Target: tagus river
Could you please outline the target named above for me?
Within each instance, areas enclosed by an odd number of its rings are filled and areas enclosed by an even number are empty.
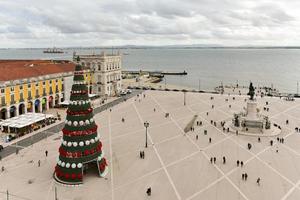
[[[156,49],[122,49],[121,52],[126,53],[123,57],[123,69],[128,70],[153,70],[180,71],[184,70],[188,72],[188,76],[166,76],[166,82],[170,84],[177,84],[195,88],[208,89],[212,89],[222,83],[225,85],[238,83],[241,85],[248,85],[251,80],[255,86],[273,86],[283,92],[297,93],[297,81],[300,81],[300,50],[296,49],[164,49],[158,48]],[[79,49],[64,49],[66,53],[57,55],[53,54],[42,54],[43,49],[4,49],[0,50],[0,59],[72,59],[72,54],[74,50],[80,53],[100,53],[102,49],[81,48]],[[106,50],[109,54],[113,50]]]

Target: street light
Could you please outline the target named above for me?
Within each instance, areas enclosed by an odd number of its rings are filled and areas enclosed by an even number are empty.
[[[145,147],[146,149],[148,145],[147,144],[147,129],[149,126],[149,122],[145,121],[147,122],[144,122],[144,126],[146,129],[146,133],[145,137],[146,135]]]

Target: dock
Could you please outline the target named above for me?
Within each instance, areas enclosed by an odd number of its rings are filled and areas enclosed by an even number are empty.
[[[178,72],[174,71],[150,71],[144,70],[146,71],[142,70],[137,71],[127,70],[129,71],[125,70],[121,72],[124,74],[130,74],[134,75],[149,74],[150,76],[163,77],[165,75],[187,75],[187,72],[185,70],[183,71]]]

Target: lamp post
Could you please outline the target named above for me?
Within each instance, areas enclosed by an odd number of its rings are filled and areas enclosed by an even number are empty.
[[[184,90],[183,92],[184,96],[184,107],[186,104],[186,92],[188,91]]]
[[[146,129],[146,133],[145,138],[146,136],[145,144],[145,148],[147,148],[148,147],[147,142],[147,129],[149,126],[149,122],[145,121],[147,122],[144,122],[144,126]]]

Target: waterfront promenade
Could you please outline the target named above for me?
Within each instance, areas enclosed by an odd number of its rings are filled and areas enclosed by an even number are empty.
[[[252,200],[285,200],[300,199],[300,133],[295,132],[295,127],[300,127],[300,102],[297,98],[293,103],[283,99],[267,97],[257,99],[260,108],[268,102],[269,111],[262,112],[270,117],[272,122],[281,125],[282,133],[277,137],[284,138],[284,143],[278,143],[276,137],[262,137],[259,143],[257,137],[242,136],[223,131],[220,122],[230,120],[234,112],[239,112],[245,105],[244,100],[247,96],[198,93],[186,93],[186,105],[184,106],[184,96],[182,92],[146,91],[142,95],[123,101],[111,109],[107,109],[95,115],[96,122],[99,126],[99,132],[110,170],[105,178],[98,178],[88,174],[84,179],[84,184],[76,187],[68,187],[60,185],[54,182],[52,175],[58,154],[61,136],[57,134],[51,136],[21,150],[18,155],[13,154],[1,160],[1,166],[5,167],[4,171],[0,173],[0,199],[5,199],[7,189],[11,195],[9,200],[32,199],[49,200],[55,198],[55,187],[59,200],[138,200],[142,199],[173,200],[179,199],[200,200],[233,200],[237,199]],[[185,127],[191,122],[195,115],[199,115],[196,121],[202,121],[202,126],[194,125],[194,131],[184,132]],[[145,148],[145,121],[149,122],[148,135],[148,148]],[[148,187],[152,187],[152,194],[149,198],[145,192]],[[140,159],[139,151],[145,151],[145,159]],[[248,173],[247,181],[242,180],[242,173]],[[211,164],[210,157],[216,157],[216,164]],[[244,162],[243,167],[237,165],[237,160]],[[222,162],[222,156],[226,156],[226,164]],[[252,148],[248,150],[247,143],[252,143]],[[256,181],[258,176],[261,180],[259,186]],[[270,147],[270,140],[274,141],[274,145]],[[43,153],[48,150],[48,157]],[[42,162],[38,168],[38,160]],[[210,123],[212,119],[216,126]],[[168,112],[170,117],[165,117]]]

